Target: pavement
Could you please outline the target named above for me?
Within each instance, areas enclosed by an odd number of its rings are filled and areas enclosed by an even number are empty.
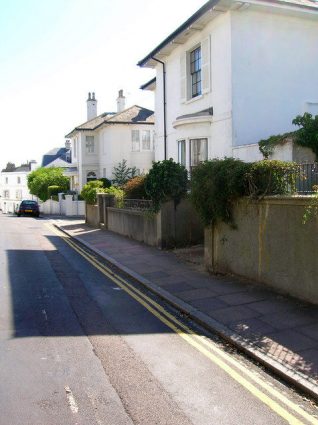
[[[83,219],[54,219],[54,224],[63,231],[97,253],[170,303],[209,330],[218,334],[224,339],[259,362],[306,394],[318,401],[318,306],[313,305],[276,292],[266,286],[231,276],[217,276],[193,268],[190,264],[183,261],[172,251],[162,251],[109,231],[88,227]]]

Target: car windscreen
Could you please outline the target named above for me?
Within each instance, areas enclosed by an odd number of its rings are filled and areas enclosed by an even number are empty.
[[[35,206],[38,204],[34,201],[23,201],[21,204],[21,206],[25,207],[28,206]]]

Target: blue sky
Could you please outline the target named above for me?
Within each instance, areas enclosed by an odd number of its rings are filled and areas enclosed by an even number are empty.
[[[139,90],[139,86],[154,76],[153,71],[138,68],[135,64],[206,2],[201,0],[116,0],[0,0],[0,114],[2,126],[1,132],[2,136],[0,156],[0,169],[10,160],[17,164],[33,159],[40,161],[43,154],[52,148],[64,145],[64,135],[77,125],[86,120],[86,100],[88,91],[95,91],[98,102],[98,113],[116,110],[116,99],[119,89],[123,89],[127,99],[127,106],[137,104],[153,109],[153,94]]]

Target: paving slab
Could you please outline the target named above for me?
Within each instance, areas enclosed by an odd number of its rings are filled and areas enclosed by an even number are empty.
[[[89,228],[82,219],[55,220],[56,226],[102,256],[108,261],[120,268],[151,290],[207,328],[215,332],[290,382],[318,400],[318,307],[275,292],[268,287],[231,276],[222,276],[210,275],[206,272],[195,270],[192,266],[180,260],[173,251],[162,251],[108,231]]]

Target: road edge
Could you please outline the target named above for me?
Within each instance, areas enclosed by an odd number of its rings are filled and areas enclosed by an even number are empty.
[[[122,271],[126,274],[134,279],[168,303],[209,331],[216,334],[228,343],[232,344],[235,348],[244,353],[261,364],[275,374],[298,389],[303,393],[309,396],[318,402],[318,386],[304,378],[298,373],[294,372],[282,364],[269,357],[265,354],[254,348],[244,340],[241,336],[215,320],[178,298],[119,262],[112,257],[96,248],[87,242],[82,240],[80,237],[72,235],[60,225],[53,221],[52,225],[68,236],[97,254],[108,262]]]

